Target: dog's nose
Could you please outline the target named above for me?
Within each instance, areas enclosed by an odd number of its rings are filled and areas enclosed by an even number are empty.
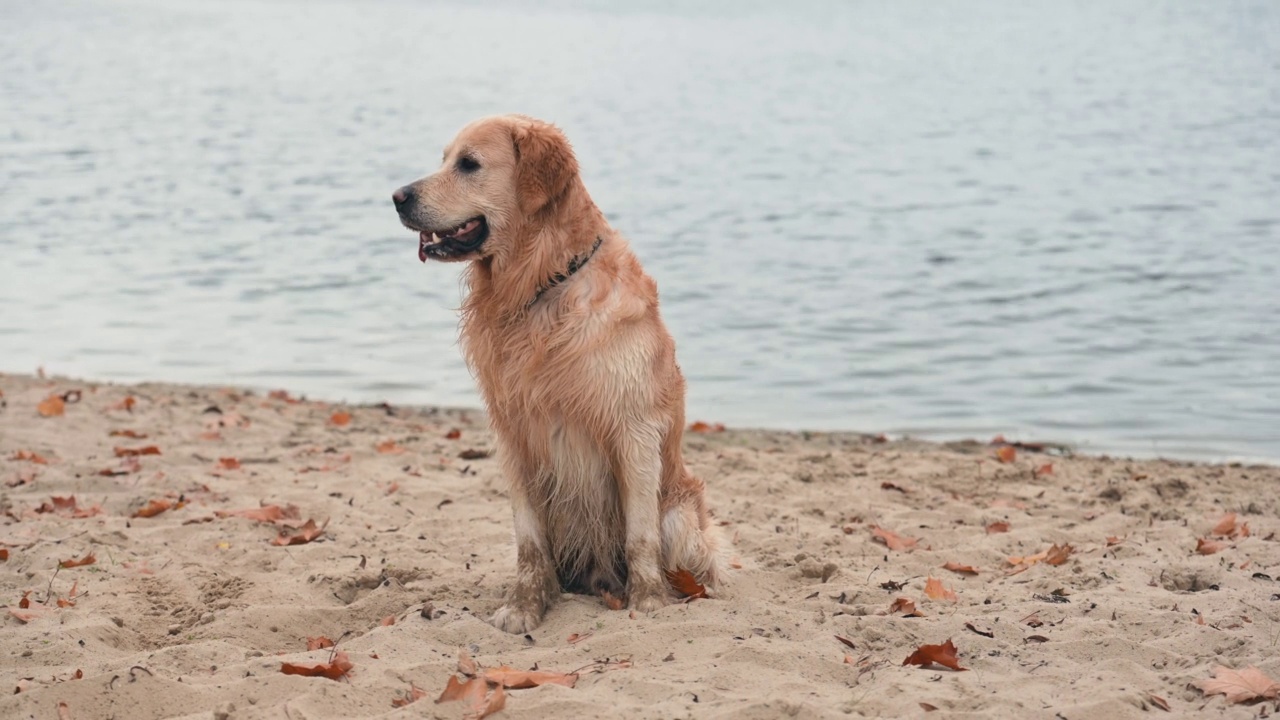
[[[399,210],[412,201],[414,197],[413,190],[407,186],[400,188],[393,192],[392,196],[395,207]]]

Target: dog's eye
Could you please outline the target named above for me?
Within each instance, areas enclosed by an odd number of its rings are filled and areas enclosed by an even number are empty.
[[[468,156],[464,156],[459,158],[456,164],[457,167],[460,171],[468,173],[478,170],[480,167],[479,163],[474,159]]]

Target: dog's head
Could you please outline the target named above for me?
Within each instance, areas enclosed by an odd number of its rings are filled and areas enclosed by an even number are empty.
[[[446,148],[440,170],[394,191],[393,200],[403,225],[419,233],[419,259],[424,262],[429,258],[449,262],[477,259],[515,248],[508,247],[520,233],[514,232],[555,204],[569,189],[579,170],[568,140],[555,126],[526,116],[508,115],[480,119],[466,126]]]

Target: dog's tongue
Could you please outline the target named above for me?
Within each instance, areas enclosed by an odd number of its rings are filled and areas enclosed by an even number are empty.
[[[420,233],[420,237],[418,255],[420,262],[425,263],[427,256],[426,258],[425,246],[427,242],[427,237],[425,233]]]

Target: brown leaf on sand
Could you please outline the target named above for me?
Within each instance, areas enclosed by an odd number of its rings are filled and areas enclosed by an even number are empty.
[[[94,553],[90,552],[83,557],[78,559],[72,559],[64,560],[59,562],[59,567],[64,569],[91,565],[96,563],[96,557]]]
[[[390,615],[383,618],[380,623],[381,626],[394,626],[396,619],[394,615]]]
[[[44,607],[40,607],[25,609],[19,609],[10,607],[7,612],[13,617],[23,623],[28,623],[44,615],[47,611]]]
[[[1171,712],[1171,707],[1166,699],[1163,698],[1152,693],[1148,693],[1147,698],[1152,704],[1166,712]]]
[[[445,436],[444,435],[445,439],[453,440],[460,439],[461,435],[461,430],[454,428],[447,432]]]
[[[614,596],[607,590],[602,590],[602,597],[607,607],[611,610],[619,611],[623,609],[625,604],[622,599]]]
[[[1044,562],[1047,564],[1057,566],[1065,563],[1074,550],[1073,546],[1069,544],[1065,544],[1061,546],[1054,544],[1047,552]]]
[[[1280,684],[1273,680],[1256,667],[1251,666],[1239,671],[1219,666],[1213,669],[1214,679],[1202,680],[1195,683],[1206,696],[1218,694],[1224,695],[1228,703],[1240,703],[1263,699],[1280,699]]]
[[[383,454],[399,454],[407,452],[406,448],[402,447],[393,440],[387,440],[376,445],[375,448],[378,453]]]
[[[986,534],[992,534],[1005,533],[1009,532],[1010,524],[1006,521],[997,521],[986,526]]]
[[[64,701],[60,701],[57,706],[57,709],[59,720],[72,720],[72,715],[68,704]]]
[[[16,450],[10,458],[13,461],[28,461],[36,464],[47,465],[48,461],[46,458],[34,452],[23,450]]]
[[[21,609],[26,609],[30,608],[30,601],[29,596],[32,591],[28,591],[24,592],[18,603],[18,607]]]
[[[708,598],[706,590],[688,570],[680,569],[676,571],[668,571],[666,575],[669,583],[681,596],[691,599]]]
[[[842,644],[846,646],[851,649],[856,649],[856,644],[850,639],[846,637],[839,635],[834,635],[834,638]]]
[[[1042,476],[1054,474],[1053,463],[1047,463],[1040,466],[1033,471],[1033,474],[1037,476]]]
[[[306,637],[308,651],[313,651],[321,649],[334,647],[334,642],[325,636],[321,636],[317,637]]]
[[[585,633],[573,633],[568,636],[567,639],[568,644],[574,645],[591,637],[594,633],[589,631]]]
[[[182,503],[175,504],[169,500],[163,499],[153,499],[144,506],[135,511],[131,516],[135,518],[150,518],[172,509],[180,508]]]
[[[937,664],[958,671],[968,670],[959,665],[956,648],[949,638],[945,643],[938,645],[922,645],[907,658],[903,661],[903,665],[915,665],[926,667],[931,664]]]
[[[1202,555],[1210,555],[1221,551],[1230,546],[1225,542],[1203,538],[1197,538],[1196,552]]]
[[[113,405],[108,409],[115,410],[125,411],[131,413],[137,402],[135,397],[131,396],[127,396],[120,401],[120,402]]]
[[[410,690],[404,693],[403,695],[392,700],[392,707],[403,707],[408,705],[427,696],[426,692],[416,687],[417,686],[411,682]]]
[[[496,685],[489,693],[489,682],[481,678],[473,678],[460,683],[455,675],[450,677],[446,687],[436,703],[464,700],[466,705],[464,717],[470,720],[478,720],[501,710],[505,705],[505,695],[502,685]]]
[[[907,598],[900,597],[894,600],[889,609],[889,614],[896,614],[900,613],[905,617],[924,617],[923,613],[917,610],[914,602]]]
[[[218,468],[226,470],[236,470],[241,468],[241,463],[237,458],[231,457],[223,457],[218,459]]]
[[[43,417],[55,417],[64,415],[66,403],[62,397],[55,395],[51,395],[36,405],[37,412]]]
[[[919,540],[899,535],[889,530],[874,525],[871,530],[874,541],[879,542],[887,546],[890,550],[901,551],[909,551],[915,548]]]
[[[479,674],[479,670],[478,665],[467,651],[464,649],[459,652],[457,664],[457,671],[468,677],[473,677]]]
[[[488,684],[481,678],[470,678],[464,682],[458,680],[457,676],[451,675],[447,682],[446,687],[434,703],[450,702],[470,698],[473,703],[477,694],[482,700]]]
[[[946,600],[954,602],[958,599],[956,593],[952,590],[944,587],[940,579],[929,577],[926,581],[924,592],[927,597],[936,600]]]
[[[10,552],[8,548],[0,548],[0,562],[4,562],[8,561],[10,556]]]
[[[115,447],[113,451],[116,457],[129,457],[151,455],[162,455],[161,450],[156,446],[152,445],[136,448]]]
[[[939,708],[936,706],[929,703],[923,702],[918,702],[918,705],[926,712],[930,712],[937,711]]]
[[[301,527],[296,534],[291,535],[286,532],[282,532],[275,538],[271,540],[271,544],[277,546],[288,546],[308,543],[314,540],[323,534],[324,530],[328,522],[327,518],[324,524],[317,526],[313,519],[308,519]]]
[[[579,676],[573,673],[561,673],[545,671],[523,671],[504,666],[502,667],[484,670],[483,674],[484,680],[511,689],[523,689],[552,684],[573,688]]]
[[[336,681],[345,676],[354,666],[346,652],[336,651],[330,662],[309,666],[290,663],[282,663],[281,672],[290,675],[299,675],[311,677],[325,677]]]
[[[1214,537],[1233,538],[1247,537],[1251,534],[1247,523],[1237,524],[1238,517],[1236,513],[1232,512],[1225,515],[1211,531],[1210,535]]]
[[[724,432],[726,428],[723,424],[717,423],[712,424],[702,421],[695,421],[689,425],[689,431],[702,434]]]
[[[267,505],[256,508],[228,511],[215,511],[215,515],[220,518],[235,517],[242,517],[260,522],[290,525],[289,520],[300,520],[300,510],[295,506],[290,504],[282,508],[277,505]]]
[[[979,574],[979,571],[975,568],[968,565],[964,565],[954,561],[951,561],[944,564],[943,568],[960,574],[975,575]]]
[[[352,421],[352,417],[350,413],[345,411],[337,411],[330,416],[329,421],[330,424],[340,427],[349,425]]]
[[[998,460],[1002,463],[1011,463],[1015,461],[1017,454],[1016,450],[1012,446],[1005,445],[997,449],[995,453]]]
[[[113,430],[109,432],[109,436],[114,437],[124,437],[132,439],[145,439],[149,437],[148,434],[128,429],[124,429],[122,430]]]

